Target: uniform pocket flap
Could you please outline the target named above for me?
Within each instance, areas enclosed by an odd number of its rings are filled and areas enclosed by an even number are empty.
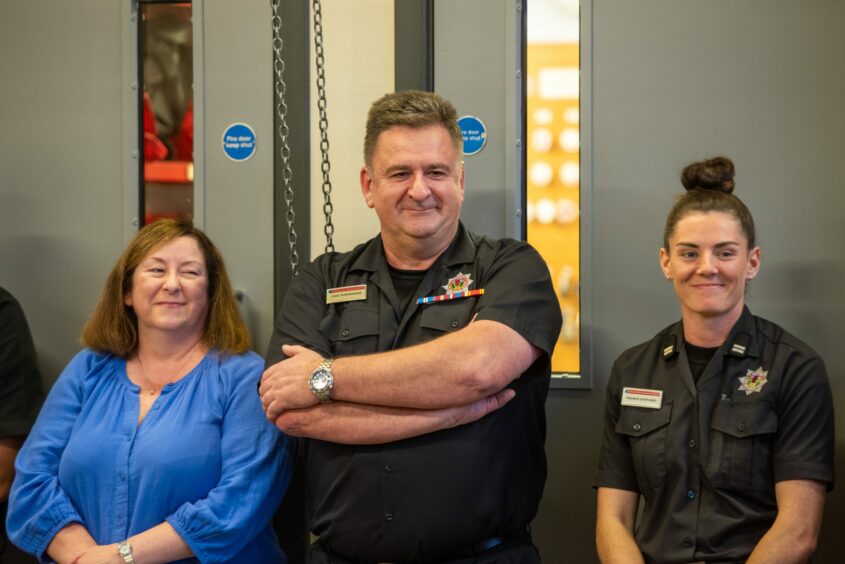
[[[723,401],[719,401],[715,409],[711,421],[712,428],[728,435],[738,438],[743,438],[758,435],[776,433],[778,426],[777,413],[772,405],[763,402],[734,403]]]
[[[328,316],[321,321],[319,328],[321,332],[334,342],[340,342],[347,341],[364,336],[379,334],[379,312],[375,310],[349,307],[338,315],[334,314]]]
[[[671,417],[671,403],[667,402],[659,409],[655,410],[636,407],[623,407],[618,421],[615,428],[616,433],[634,437],[639,437],[650,433],[664,426],[668,425]]]
[[[425,308],[421,314],[420,325],[425,328],[434,329],[445,332],[450,332],[462,328],[468,324],[470,315],[475,302],[474,298],[460,298],[453,301],[448,301],[424,305],[420,307]]]

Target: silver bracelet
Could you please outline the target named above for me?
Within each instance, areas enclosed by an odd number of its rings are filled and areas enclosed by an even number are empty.
[[[118,553],[123,559],[126,564],[135,564],[132,548],[127,539],[127,540],[118,543]]]

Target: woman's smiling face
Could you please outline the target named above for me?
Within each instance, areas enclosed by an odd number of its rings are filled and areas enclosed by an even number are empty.
[[[132,275],[132,289],[124,297],[124,303],[134,309],[138,319],[139,331],[152,330],[203,334],[208,310],[208,291],[209,281],[204,256],[196,240],[189,236],[182,236],[151,251],[136,267]]]
[[[724,316],[738,318],[743,309],[746,282],[756,277],[760,264],[760,248],[749,249],[739,221],[733,214],[722,212],[694,212],[685,216],[677,223],[669,241],[669,248],[660,250],[661,268],[668,279],[672,280],[685,318],[692,315],[710,318]]]

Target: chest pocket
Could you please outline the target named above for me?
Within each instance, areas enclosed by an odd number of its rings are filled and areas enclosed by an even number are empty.
[[[378,351],[379,321],[379,314],[378,310],[359,307],[347,307],[338,312],[336,308],[332,308],[327,316],[322,319],[319,325],[319,330],[330,342],[333,355],[338,356],[373,353]]]
[[[710,442],[710,451],[707,466],[707,474],[713,484],[720,488],[742,490],[769,490],[773,487],[772,444],[778,425],[777,413],[773,405],[765,402],[733,402],[720,401],[714,410],[711,421]]]
[[[434,331],[438,333],[451,332],[464,327],[468,324],[471,318],[472,310],[477,298],[464,298],[451,301],[441,302],[421,306],[423,308],[420,319],[420,324],[423,329]]]
[[[617,433],[627,436],[629,443],[634,464],[637,480],[640,490],[644,494],[658,487],[665,477],[667,468],[667,447],[669,423],[671,419],[672,402],[667,402],[657,410],[634,407],[623,407],[615,428]]]

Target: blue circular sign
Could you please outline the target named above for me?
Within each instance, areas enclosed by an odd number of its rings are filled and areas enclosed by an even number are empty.
[[[256,138],[254,130],[248,125],[243,123],[234,123],[226,128],[223,134],[222,141],[224,152],[229,159],[237,162],[241,162],[249,159],[255,153],[256,147]]]
[[[464,116],[458,119],[458,124],[461,130],[463,138],[463,155],[468,156],[476,154],[483,149],[487,141],[487,132],[486,127],[482,121],[476,117],[472,116]]]

